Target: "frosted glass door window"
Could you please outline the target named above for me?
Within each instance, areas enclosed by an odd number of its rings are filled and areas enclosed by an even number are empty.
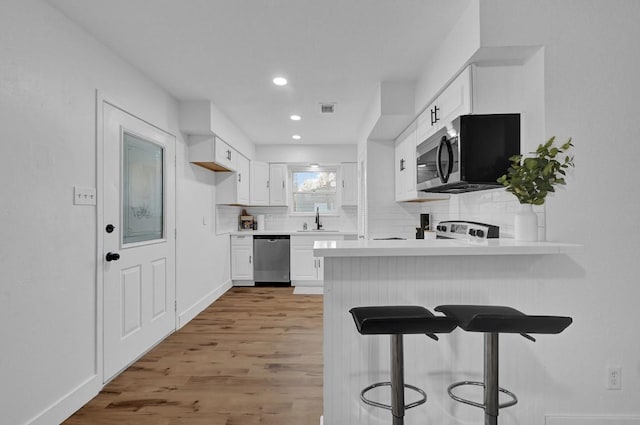
[[[129,133],[125,132],[123,136],[122,175],[122,191],[123,197],[122,204],[123,230],[122,234],[123,244],[146,242],[164,238],[164,204],[163,194],[164,170],[164,153],[162,147]]]

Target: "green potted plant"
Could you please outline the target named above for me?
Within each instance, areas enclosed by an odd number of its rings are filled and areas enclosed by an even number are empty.
[[[565,153],[573,146],[571,138],[559,147],[554,146],[555,137],[551,137],[545,144],[540,144],[535,152],[525,155],[517,155],[510,158],[512,163],[505,174],[496,180],[497,182],[503,184],[508,192],[513,193],[518,199],[523,208],[515,217],[515,239],[531,241],[537,240],[537,217],[531,206],[544,204],[547,194],[555,191],[554,185],[565,185],[566,168],[575,167],[574,158]]]

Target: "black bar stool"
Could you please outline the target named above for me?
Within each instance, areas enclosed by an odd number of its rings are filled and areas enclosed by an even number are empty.
[[[360,395],[363,402],[369,405],[391,410],[393,418],[393,425],[404,425],[404,410],[426,403],[427,396],[424,391],[417,387],[404,383],[403,334],[425,334],[437,341],[436,333],[449,333],[456,327],[457,323],[455,319],[443,316],[434,316],[428,309],[418,306],[372,306],[370,307],[355,307],[350,310],[359,333],[363,335],[391,335],[391,380],[387,382],[381,382],[375,383],[363,389]],[[391,406],[368,399],[365,394],[370,390],[381,386],[390,386],[391,394]],[[404,387],[421,394],[421,398],[415,402],[405,405],[404,394]]]
[[[497,420],[499,409],[515,405],[518,401],[516,395],[498,385],[498,361],[499,357],[498,334],[503,333],[517,333],[532,341],[536,340],[528,334],[559,334],[572,323],[572,318],[560,316],[539,316],[527,315],[513,308],[502,306],[464,305],[442,305],[435,308],[435,310],[457,320],[459,327],[468,332],[484,332],[484,382],[468,381],[457,382],[450,385],[448,391],[450,397],[459,402],[482,408],[485,412],[485,425],[497,425]],[[484,403],[479,403],[462,398],[453,394],[453,389],[464,385],[474,385],[484,387]],[[498,398],[500,392],[509,395],[510,401],[500,404]]]

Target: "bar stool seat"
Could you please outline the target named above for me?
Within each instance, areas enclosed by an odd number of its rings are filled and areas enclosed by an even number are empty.
[[[404,414],[405,410],[425,403],[427,399],[426,393],[418,387],[404,383],[403,344],[403,334],[424,334],[437,341],[436,333],[450,333],[457,325],[457,321],[453,318],[442,316],[435,316],[426,308],[419,306],[368,306],[366,307],[354,307],[349,311],[353,318],[358,332],[363,335],[391,335],[391,380],[386,382],[378,382],[368,386],[361,391],[360,398],[366,404],[377,407],[391,410],[393,419],[393,425],[402,425],[404,421]],[[368,391],[381,386],[389,386],[391,390],[391,404],[389,405],[374,401],[365,396]],[[404,405],[404,388],[420,393],[420,399],[412,403]]]
[[[498,409],[513,406],[518,402],[516,395],[498,385],[498,360],[499,356],[498,337],[499,333],[517,333],[534,342],[536,340],[529,334],[558,334],[565,330],[572,322],[572,318],[563,316],[545,316],[527,315],[513,308],[504,306],[470,305],[442,305],[435,308],[435,310],[455,319],[461,329],[470,332],[480,332],[485,334],[484,347],[484,382],[470,381],[462,381],[451,384],[448,389],[449,396],[459,402],[482,408],[485,412],[485,425],[497,425]],[[461,398],[453,393],[453,389],[465,385],[475,385],[484,387],[484,404]],[[507,394],[512,399],[499,405],[498,396],[500,392]]]
[[[573,322],[571,318],[562,316],[543,316],[527,315],[513,308],[504,306],[470,305],[442,305],[434,309],[456,319],[459,327],[468,332],[479,332],[531,334],[556,334],[560,333]]]

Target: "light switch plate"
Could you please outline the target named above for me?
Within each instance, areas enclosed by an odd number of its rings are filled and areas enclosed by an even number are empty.
[[[88,187],[73,186],[74,205],[96,205],[96,189]]]

